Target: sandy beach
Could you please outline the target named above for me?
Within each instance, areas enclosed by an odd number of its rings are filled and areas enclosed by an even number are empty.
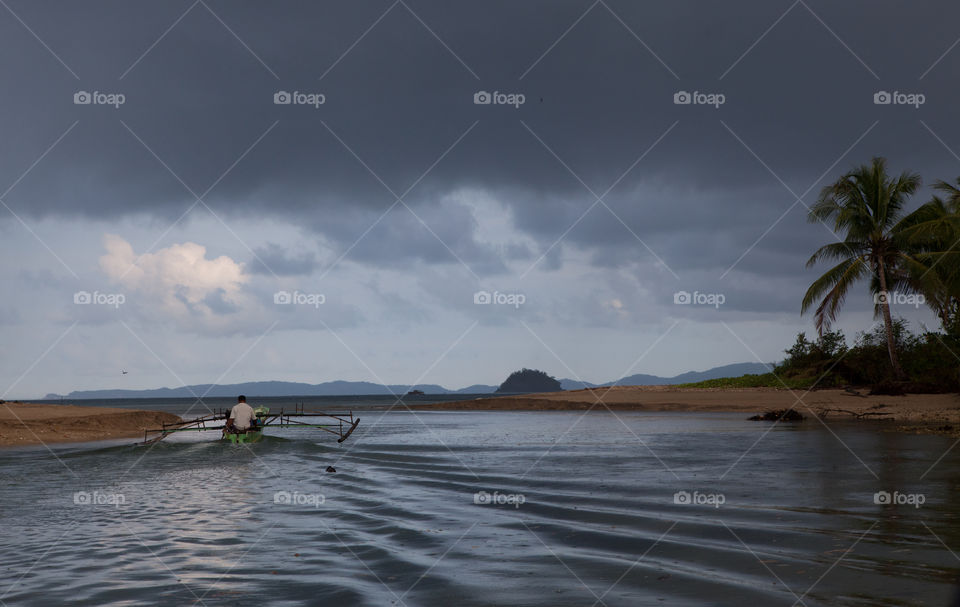
[[[794,409],[806,416],[815,414],[829,419],[839,418],[879,419],[912,424],[940,424],[956,426],[960,421],[960,397],[956,394],[910,394],[903,396],[868,395],[865,389],[856,394],[838,389],[809,391],[768,388],[678,388],[674,386],[617,386],[610,388],[599,388],[527,395],[484,398],[427,405],[409,405],[413,409],[456,410],[526,410],[531,411],[605,409],[620,411],[672,411],[739,412],[750,415],[776,409]]]
[[[158,427],[161,423],[179,421],[179,417],[170,413],[127,409],[65,405],[37,404],[7,402],[0,406],[0,447],[49,443],[78,442],[130,437],[141,437],[145,428]]]

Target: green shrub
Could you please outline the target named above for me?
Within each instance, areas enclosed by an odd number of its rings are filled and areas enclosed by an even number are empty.
[[[890,361],[884,326],[881,322],[868,331],[858,333],[851,348],[847,349],[842,332],[838,331],[826,334],[815,342],[809,342],[803,333],[798,334],[797,341],[786,353],[788,357],[774,370],[779,376],[793,380],[805,380],[821,388],[849,385],[865,386],[883,384],[894,380],[894,374]],[[960,386],[958,371],[960,367],[960,339],[951,333],[925,332],[919,335],[910,332],[904,319],[896,319],[893,323],[894,342],[907,378],[908,392],[956,392]]]
[[[747,374],[740,377],[728,378],[720,378],[691,383],[681,384],[676,387],[684,388],[742,388],[765,387],[798,389],[807,388],[810,382],[782,378],[778,379],[777,375],[773,372],[764,374]]]
[[[851,385],[860,386],[887,386],[886,391],[892,390],[891,382],[896,383],[898,389],[910,392],[960,392],[960,326],[956,326],[945,332],[911,333],[903,319],[896,319],[893,324],[894,340],[903,368],[909,379],[905,382],[893,382],[894,376],[887,347],[886,336],[883,324],[878,324],[868,331],[858,333],[851,348],[847,346],[844,334],[840,331],[828,332],[811,342],[802,331],[798,334],[795,343],[785,351],[787,356],[771,373],[730,378],[721,378],[679,385],[685,388],[734,388],[767,387],[796,389],[833,388]]]

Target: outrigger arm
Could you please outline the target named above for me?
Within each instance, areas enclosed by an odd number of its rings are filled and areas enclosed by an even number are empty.
[[[306,411],[300,406],[296,406],[294,412],[286,412],[282,410],[278,413],[270,413],[266,407],[258,407],[254,432],[260,432],[267,428],[317,428],[338,436],[337,443],[342,443],[357,429],[360,419],[353,416],[352,412],[340,413],[332,413],[316,411]],[[162,424],[161,428],[145,430],[143,445],[155,443],[174,433],[194,431],[200,432],[209,431],[223,431],[228,411],[222,411],[190,420]],[[301,418],[313,418],[320,417],[331,419],[328,423],[312,423],[300,421]]]

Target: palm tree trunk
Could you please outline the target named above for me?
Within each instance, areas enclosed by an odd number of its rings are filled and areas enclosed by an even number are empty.
[[[881,290],[881,298],[880,302],[885,326],[886,337],[889,355],[894,374],[897,380],[901,380],[905,379],[905,374],[899,362],[897,354],[893,331],[893,325],[889,305],[889,296],[886,281],[885,270],[882,258],[877,261],[877,267]]]

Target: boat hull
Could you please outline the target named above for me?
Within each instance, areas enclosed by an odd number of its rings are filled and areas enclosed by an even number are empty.
[[[229,433],[224,436],[222,440],[234,444],[245,444],[258,442],[262,440],[263,436],[263,432],[259,430],[255,431],[250,431],[238,434],[234,433]]]

